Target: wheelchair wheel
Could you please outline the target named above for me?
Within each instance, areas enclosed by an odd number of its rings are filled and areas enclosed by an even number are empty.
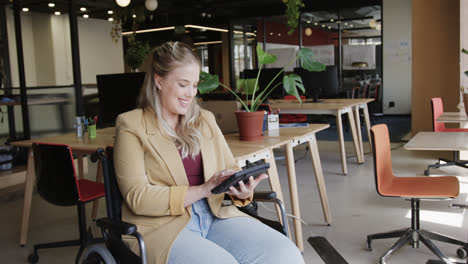
[[[83,264],[116,264],[115,260],[111,254],[105,246],[105,245],[100,244],[96,244],[86,248],[82,256],[80,263]]]
[[[467,250],[463,247],[459,248],[457,250],[457,256],[462,259],[466,259],[468,255],[467,252]]]

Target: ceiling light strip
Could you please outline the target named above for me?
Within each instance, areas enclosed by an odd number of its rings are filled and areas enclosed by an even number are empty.
[[[224,32],[228,32],[228,30],[227,29],[223,29],[219,28],[209,27],[194,25],[185,25],[186,28],[191,28],[202,29],[214,31]]]
[[[206,42],[202,42],[192,43],[195,45],[205,45],[216,44],[220,44],[224,42],[220,41],[208,41]]]
[[[183,27],[188,28],[192,28],[209,30],[214,31],[224,32],[228,32],[228,30],[226,29],[217,28],[209,27],[194,25],[186,25]],[[160,31],[169,30],[175,29],[174,25],[169,27],[157,28],[151,29],[137,30],[136,33],[144,33]],[[121,34],[125,36],[133,34],[133,30],[128,32],[124,32]],[[248,36],[256,36],[256,34],[251,32],[246,32],[247,37]],[[242,33],[244,32],[235,30],[236,31],[232,31],[236,34],[244,34]]]
[[[135,33],[144,33],[160,31],[171,30],[175,29],[174,25],[169,27],[158,28],[148,29],[140,30],[136,30]],[[122,35],[124,36],[128,35],[132,35],[134,32],[132,31],[128,31],[130,32],[123,32]]]

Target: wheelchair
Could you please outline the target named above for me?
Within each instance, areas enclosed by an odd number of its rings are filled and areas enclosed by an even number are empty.
[[[104,241],[104,244],[94,244],[86,248],[79,263],[84,264],[102,264],[100,263],[113,264],[120,263],[143,264],[147,264],[144,239],[138,231],[136,225],[125,222],[121,220],[121,212],[122,196],[118,187],[116,180],[112,156],[113,149],[109,147],[105,150],[101,148],[96,151],[91,157],[92,162],[100,161],[102,165],[105,191],[107,217],[96,220],[96,224],[101,230]],[[289,233],[286,215],[283,203],[276,196],[276,192],[255,192],[253,199],[254,202],[248,206],[238,209],[257,219],[281,233],[289,237]],[[255,202],[274,202],[280,210],[281,220],[280,222],[260,217],[256,212]],[[139,256],[129,249],[122,240],[122,235],[132,236],[137,239],[139,246]]]

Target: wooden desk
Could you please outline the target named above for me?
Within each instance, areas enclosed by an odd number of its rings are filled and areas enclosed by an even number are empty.
[[[79,138],[73,133],[24,141],[12,142],[11,145],[29,148],[27,170],[26,174],[24,200],[23,207],[23,215],[20,230],[20,245],[26,245],[33,189],[35,181],[34,165],[34,161],[31,147],[33,142],[37,142],[61,144],[66,144],[70,146],[75,154],[78,154],[79,160],[79,167],[80,175],[82,175],[83,161],[79,159],[85,154],[91,154],[99,148],[103,148],[114,145],[115,128],[97,129],[97,137],[93,139],[89,139],[87,135]],[[269,179],[273,191],[277,192],[278,198],[283,198],[280,186],[272,149],[275,147],[286,144],[288,140],[284,138],[269,138],[265,139],[263,144],[250,144],[249,142],[241,141],[236,138],[227,141],[235,157],[241,166],[245,165],[246,160],[253,162],[260,159],[264,159],[271,164],[269,172],[270,176]]]
[[[468,132],[418,132],[411,140],[404,145],[404,148],[408,150],[421,150],[444,151],[468,151]]]
[[[343,174],[347,174],[346,154],[345,149],[341,114],[348,114],[349,123],[353,138],[355,152],[358,163],[364,163],[364,155],[360,125],[359,111],[362,110],[364,114],[366,127],[370,145],[371,147],[370,134],[370,121],[367,104],[375,99],[365,98],[362,99],[319,99],[323,102],[313,103],[306,99],[302,104],[295,100],[270,100],[270,106],[273,108],[280,108],[280,113],[289,114],[328,114],[335,115],[339,140]]]
[[[268,148],[271,158],[270,164],[275,166],[273,149],[276,148],[284,147],[286,151],[287,166],[292,213],[296,217],[293,221],[294,225],[296,244],[301,251],[304,251],[302,232],[302,226],[300,220],[300,209],[294,160],[293,147],[297,146],[304,143],[308,143],[311,153],[312,162],[314,169],[317,184],[321,200],[325,222],[331,225],[331,218],[327,195],[317,145],[315,134],[329,127],[329,124],[312,124],[308,127],[288,128],[280,128],[279,130],[265,131],[263,140],[253,141],[239,141],[239,134],[227,134],[225,137],[234,154],[238,146],[243,152],[242,148],[257,146]],[[270,182],[272,189],[278,193],[276,190],[280,190],[280,184],[277,174],[274,178],[270,173]]]
[[[437,122],[451,123],[455,123],[468,122],[468,117],[465,112],[443,112],[443,114],[437,118]]]

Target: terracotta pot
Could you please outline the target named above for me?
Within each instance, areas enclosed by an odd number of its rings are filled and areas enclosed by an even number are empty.
[[[464,93],[463,95],[463,99],[465,108],[465,112],[467,115],[468,117],[468,94]]]
[[[249,112],[243,111],[236,111],[235,113],[239,130],[240,136],[240,140],[245,141],[251,141],[263,139],[262,132],[263,127],[264,111]]]

